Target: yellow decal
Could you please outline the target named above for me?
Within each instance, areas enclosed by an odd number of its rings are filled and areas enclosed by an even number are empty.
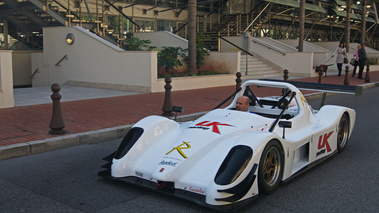
[[[180,154],[181,155],[186,159],[188,159],[188,158],[182,151],[182,149],[188,149],[192,147],[189,145],[189,142],[184,142],[183,140],[183,144],[179,145],[180,146],[175,147],[169,152],[165,155],[167,155],[171,153],[172,151],[177,150]],[[188,147],[180,147],[184,145],[185,145]]]
[[[306,102],[307,104],[307,102],[302,93],[300,93],[301,99],[303,105],[304,107]]]

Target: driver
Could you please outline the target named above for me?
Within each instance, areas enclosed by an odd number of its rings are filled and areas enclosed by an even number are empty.
[[[238,97],[238,98],[236,102],[236,110],[241,111],[247,112],[248,111],[249,103],[249,98],[246,96],[242,96]]]

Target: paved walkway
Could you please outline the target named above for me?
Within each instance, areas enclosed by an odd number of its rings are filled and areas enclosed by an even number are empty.
[[[0,109],[0,159],[41,152],[70,146],[79,144],[92,143],[104,140],[120,137],[127,131],[130,125],[147,116],[161,114],[164,98],[164,93],[144,94],[140,94],[116,91],[110,92],[107,90],[92,89],[88,88],[83,90],[73,87],[67,87],[67,89],[64,84],[60,93],[62,96],[61,108],[65,125],[66,134],[62,135],[49,135],[50,130],[49,125],[52,113],[52,103],[47,103],[52,91],[44,91],[44,97],[29,97],[30,101],[15,100],[18,106],[12,108]],[[175,88],[172,89],[172,104],[175,106],[180,106],[184,107],[184,111],[180,116],[194,114],[211,110],[234,92],[236,86],[225,86],[221,87],[183,91],[175,91]],[[330,75],[323,79],[323,83],[343,84],[344,76]],[[350,85],[361,85],[366,84],[364,80],[350,77]],[[379,71],[370,71],[371,82],[379,82]],[[260,90],[255,92],[257,96],[263,96],[270,95],[268,91],[261,87]],[[298,81],[317,82],[319,78],[306,78],[292,79]],[[17,89],[17,97],[23,99],[29,99],[22,93],[28,90]],[[71,90],[71,94],[76,93],[74,97],[65,99],[66,93]],[[100,98],[102,94],[109,93],[103,96],[113,96]],[[77,96],[79,93],[86,97]],[[304,91],[305,95],[310,91]],[[88,91],[93,95],[88,95]]]

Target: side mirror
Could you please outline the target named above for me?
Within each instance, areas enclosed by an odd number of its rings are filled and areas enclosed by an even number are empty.
[[[175,114],[175,120],[174,118],[175,122],[177,118],[177,114],[178,112],[183,113],[183,109],[184,111],[183,107],[175,106],[173,106],[172,109],[173,112],[174,110]]]
[[[172,111],[177,112],[178,112],[182,113],[183,111],[183,107],[175,106],[173,106],[172,109]]]
[[[292,128],[292,122],[290,121],[280,121],[279,123],[279,127],[286,128]]]
[[[279,121],[278,126],[283,128],[283,134],[282,138],[285,139],[285,128],[292,128],[292,122],[290,121]]]

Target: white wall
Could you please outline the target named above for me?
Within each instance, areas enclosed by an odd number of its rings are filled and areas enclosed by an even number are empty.
[[[160,49],[165,46],[182,47],[180,48],[187,49],[188,47],[188,40],[184,39],[181,37],[167,31],[158,31],[156,32],[155,32],[134,33],[134,36],[142,40],[150,40],[151,42],[150,46],[154,46],[159,49]]]
[[[79,27],[52,27],[48,28],[44,28],[44,50],[41,63],[41,56],[37,53],[32,55],[33,70],[38,68],[40,72],[33,81],[33,85],[46,86],[56,83],[62,84],[69,83],[73,85],[125,90],[143,92],[164,92],[164,79],[157,79],[157,51],[125,51],[118,47],[111,44],[91,33]],[[210,52],[210,56],[205,57],[207,61],[212,61],[225,62],[227,66],[231,68],[231,74],[211,76],[176,78],[172,85],[175,85],[175,90],[197,89],[211,87],[231,85],[235,85],[235,73],[239,71],[240,61],[240,52],[231,51],[233,52]],[[73,45],[68,45],[65,40],[68,33],[72,33],[75,38]],[[67,55],[67,59],[65,59],[56,67],[57,62]],[[167,32],[162,34],[167,36]],[[169,34],[168,38],[173,38]]]
[[[15,103],[13,93],[13,86],[12,65],[12,52],[14,51],[8,50],[0,50],[0,108],[3,108],[14,107]]]
[[[304,41],[303,50],[303,52],[332,52],[332,51],[327,49],[323,47],[310,42]],[[277,40],[279,41],[286,44],[291,46],[295,48],[297,48],[299,43],[299,40],[297,39],[290,39],[286,40]]]
[[[76,85],[99,87],[117,89],[125,89],[130,91],[151,92],[151,79],[157,75],[157,51],[125,51],[118,47],[79,27],[50,27],[48,28],[43,28],[44,41],[43,64],[40,71],[48,73],[41,73],[42,76],[49,76],[48,86],[54,83],[64,84],[63,83],[70,82]],[[75,38],[74,44],[70,45],[66,44],[66,35],[71,32]],[[58,67],[56,64],[67,54],[67,59],[64,59]]]
[[[31,51],[13,51],[12,56],[13,77],[13,82],[14,86],[22,86],[31,85],[32,83],[30,76],[31,78],[31,71],[30,73],[31,67]]]
[[[43,53],[42,51],[40,52],[36,52],[31,55],[31,71],[30,69],[31,74],[30,75],[32,76],[34,72],[38,69],[37,74],[36,72],[32,79],[32,87],[44,86],[48,86],[49,84],[49,72],[47,68],[43,66]]]
[[[302,52],[304,53],[294,52],[286,52],[282,50],[280,52],[272,50],[276,48],[269,48],[267,45],[265,46],[255,42],[252,42],[250,48],[251,52],[264,58],[270,61],[274,64],[285,69],[289,70],[290,74],[295,74],[296,76],[309,77],[314,75],[314,70],[312,69],[313,63],[313,59],[314,53],[308,53]]]
[[[224,38],[237,46],[242,48],[243,49],[244,49],[245,39],[243,36],[231,36],[229,37],[222,37]],[[238,48],[230,44],[222,39],[221,40],[220,44],[221,46],[221,51],[241,51]]]
[[[236,84],[235,80],[236,78],[235,74],[223,74],[221,75],[213,75],[189,77],[174,77],[173,76],[171,86],[172,84],[172,91],[188,90],[206,88],[235,85]],[[165,82],[163,78],[161,79],[157,79],[155,85],[152,92],[163,92],[165,91],[164,87],[166,83]]]
[[[265,38],[259,39],[250,37],[249,42],[249,51],[258,57],[262,57],[278,67],[289,70],[293,74],[300,77],[314,77],[318,75],[313,68],[322,64],[331,64],[328,68],[328,72],[337,72],[337,67],[335,62],[335,58],[331,58],[332,54],[335,49],[335,44],[338,45],[338,42],[324,43],[320,42],[314,43],[305,42],[305,49],[302,53],[291,50],[292,51],[287,51],[288,47],[284,48],[286,45],[291,48],[298,45],[298,40],[275,41],[271,39]],[[245,43],[244,37],[240,36],[233,37],[224,37],[228,40],[240,47],[244,47]],[[221,49],[224,51],[234,51],[238,49],[224,41],[221,41]],[[345,67],[348,66],[351,74],[353,67],[349,64],[343,64],[343,73],[345,73]],[[349,61],[353,56],[354,51],[347,54]],[[257,40],[257,42],[253,42],[252,40]],[[264,46],[258,43],[264,44]],[[279,43],[283,42],[283,44]]]

